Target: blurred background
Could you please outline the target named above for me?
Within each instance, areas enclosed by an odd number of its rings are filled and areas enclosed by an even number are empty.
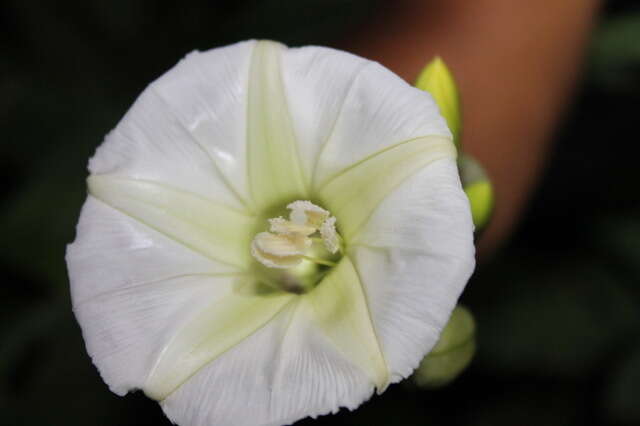
[[[87,160],[145,86],[193,49],[205,49],[249,38],[271,38],[293,45],[314,44],[339,45],[371,17],[382,2],[359,0],[278,1],[268,0],[175,3],[161,6],[159,2],[126,0],[53,2],[3,1],[0,7],[0,267],[3,283],[0,287],[0,425],[169,425],[156,404],[138,393],[122,398],[110,393],[87,356],[79,329],[71,311],[64,255],[65,245],[74,239],[75,225],[84,197]],[[640,106],[640,6],[637,1],[606,1],[590,38],[585,62],[570,106],[553,136],[553,145],[538,185],[512,237],[478,268],[462,300],[475,313],[478,324],[478,353],[468,370],[450,386],[437,390],[420,390],[408,385],[396,385],[355,411],[299,422],[304,425],[640,425],[640,178],[636,151]]]

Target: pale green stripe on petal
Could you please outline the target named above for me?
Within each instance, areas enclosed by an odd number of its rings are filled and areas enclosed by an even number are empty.
[[[456,158],[456,150],[450,138],[439,136],[425,136],[400,143],[372,155],[346,169],[334,177],[319,190],[319,194],[324,206],[337,218],[340,231],[347,242],[354,238],[381,201],[392,191],[407,178],[430,163],[443,158]]]
[[[103,175],[93,175],[88,178],[89,192],[99,200],[174,240],[211,259],[245,270],[251,262],[249,248],[251,237],[250,232],[254,224],[254,218],[239,211],[203,198],[197,195],[154,182]]]
[[[221,299],[213,302],[211,306],[195,316],[173,337],[161,353],[142,390],[150,397],[157,400],[163,400],[206,365],[256,331],[266,324],[297,296],[285,293],[276,293],[272,295],[247,295],[231,293]],[[211,392],[220,392],[222,389],[212,389]]]
[[[254,48],[249,76],[249,90],[247,126],[247,146],[249,183],[253,200],[259,210],[295,200],[307,198],[306,180],[301,167],[296,139],[290,117],[280,69],[280,55],[285,46],[269,41],[259,41]]]
[[[331,271],[313,291],[304,296],[302,300],[313,313],[323,331],[341,353],[356,366],[362,369],[370,378],[380,391],[384,390],[389,384],[389,371],[373,326],[364,291],[358,274],[351,260],[346,256]]]

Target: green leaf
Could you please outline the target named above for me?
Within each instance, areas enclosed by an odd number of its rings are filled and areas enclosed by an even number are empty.
[[[632,41],[640,39],[640,13],[636,12],[604,21],[596,31],[594,35],[590,53],[590,77],[601,87],[615,91],[638,91],[637,79],[638,71],[640,69],[640,44]]]
[[[609,382],[606,387],[605,400],[605,407],[609,416],[613,421],[637,424],[640,423],[640,404],[638,404],[638,398],[640,394],[640,345],[634,351],[630,352],[623,362],[609,378]]]
[[[580,257],[572,261],[564,260],[553,263],[548,256],[536,259],[529,257],[517,267],[513,266],[519,256],[512,252],[510,267],[503,260],[498,277],[502,285],[491,299],[477,305],[475,313],[480,324],[478,362],[490,371],[507,374],[522,373],[554,377],[579,377],[588,373],[614,346],[640,325],[640,314],[635,305],[632,295],[605,266],[592,259]],[[485,281],[476,285],[490,285]]]

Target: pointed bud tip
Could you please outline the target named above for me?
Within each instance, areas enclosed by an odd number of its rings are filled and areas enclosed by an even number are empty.
[[[415,86],[420,89],[426,91],[431,94],[438,106],[441,114],[445,119],[449,128],[452,132],[455,144],[459,149],[459,143],[461,128],[461,117],[459,97],[457,86],[453,75],[450,71],[445,62],[440,56],[435,56],[422,70],[417,78]]]

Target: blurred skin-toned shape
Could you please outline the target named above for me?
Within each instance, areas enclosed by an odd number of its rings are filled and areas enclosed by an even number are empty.
[[[400,0],[383,4],[376,16],[341,46],[357,54],[378,61],[412,83],[424,65],[435,55],[441,55],[455,75],[462,97],[463,124],[462,143],[465,151],[475,156],[486,168],[495,187],[496,203],[493,219],[479,242],[480,256],[493,252],[504,240],[517,222],[543,168],[554,128],[566,106],[578,78],[582,58],[600,1],[596,0],[548,0],[532,2],[515,2],[511,0]]]

